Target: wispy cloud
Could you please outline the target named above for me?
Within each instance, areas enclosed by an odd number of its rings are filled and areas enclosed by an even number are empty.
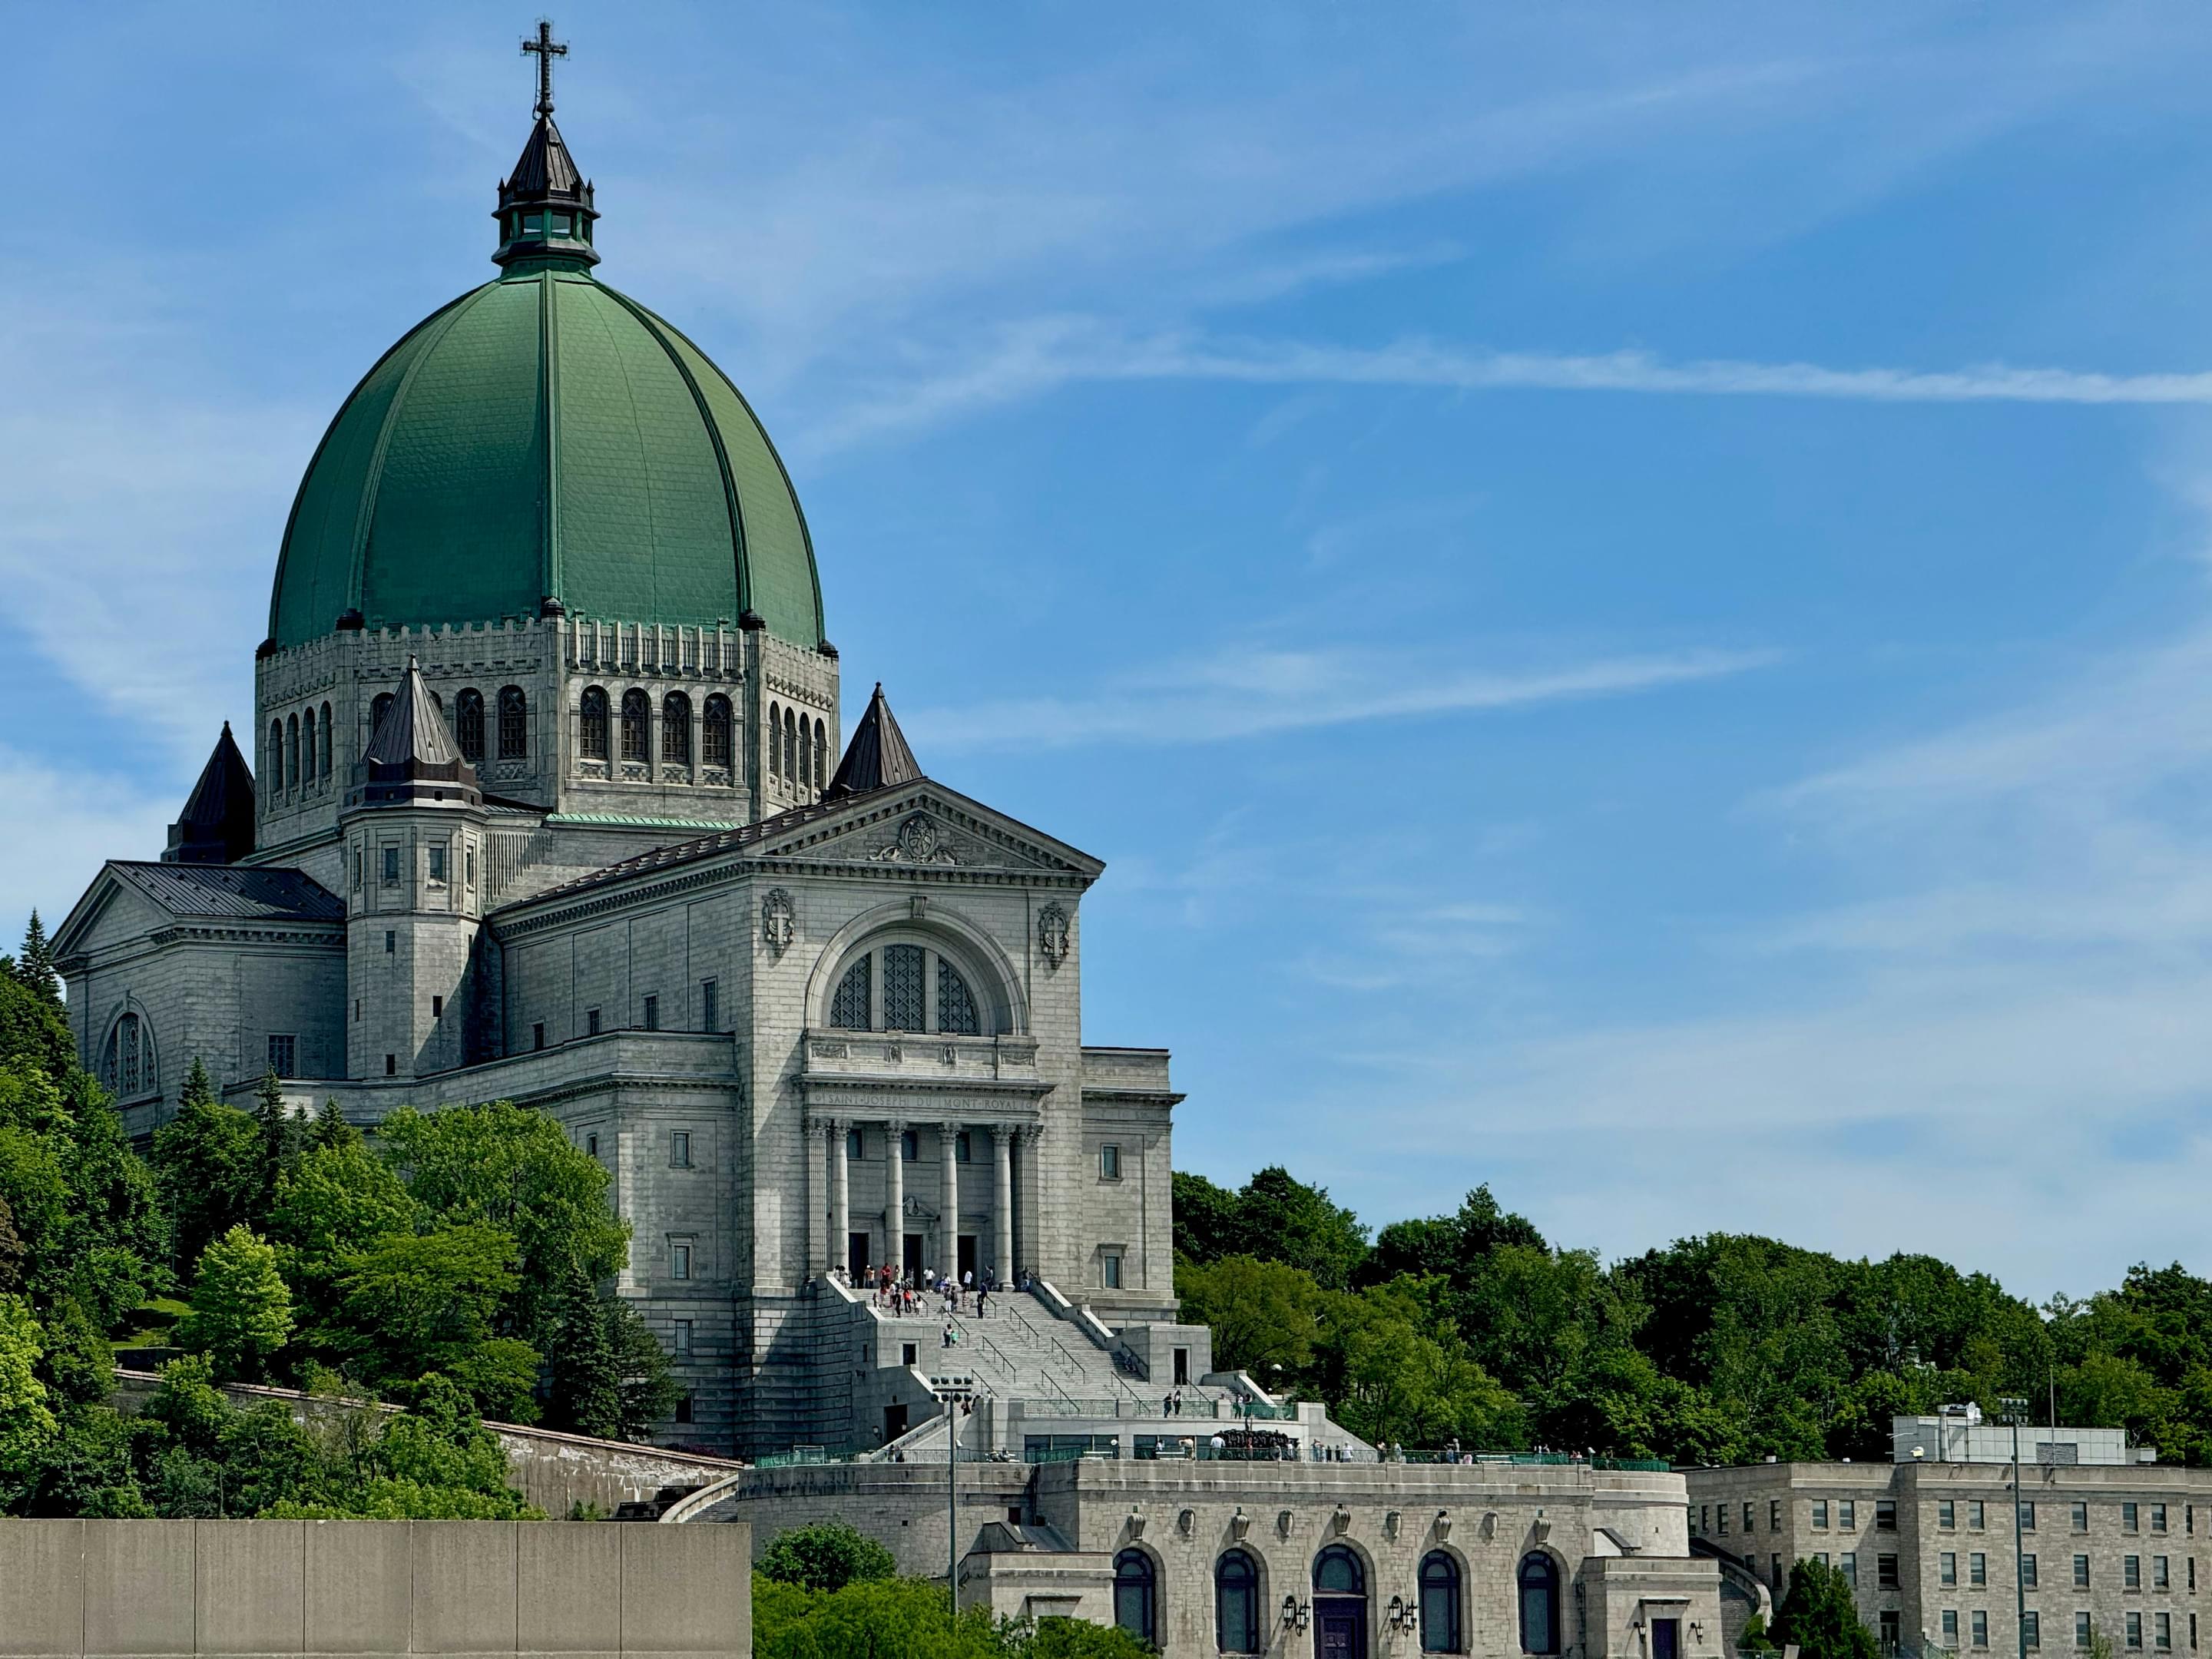
[[[1456,713],[1505,710],[1547,703],[1630,694],[1730,677],[1768,665],[1779,659],[1771,651],[1709,649],[1616,656],[1534,669],[1483,670],[1425,661],[1413,654],[1342,649],[1299,651],[1231,648],[1200,662],[1163,666],[1106,684],[1087,696],[1019,698],[915,710],[909,721],[932,749],[953,752],[1062,748],[1099,744],[1220,741],[1275,732]]]

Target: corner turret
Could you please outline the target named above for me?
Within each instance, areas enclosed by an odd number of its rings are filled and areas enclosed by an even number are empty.
[[[169,826],[168,844],[160,857],[165,863],[228,864],[238,862],[254,849],[256,800],[254,776],[234,741],[227,720],[211,754],[186,801],[180,819]]]

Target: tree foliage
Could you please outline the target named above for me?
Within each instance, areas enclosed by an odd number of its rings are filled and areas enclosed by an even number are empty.
[[[843,1522],[828,1522],[787,1528],[775,1535],[759,1562],[757,1571],[767,1578],[817,1591],[836,1591],[849,1583],[891,1578],[896,1574],[896,1562],[890,1549]]]

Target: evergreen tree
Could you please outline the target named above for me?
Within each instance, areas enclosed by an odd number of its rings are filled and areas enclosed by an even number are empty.
[[[185,1267],[197,1262],[207,1246],[234,1226],[256,1220],[264,1170],[261,1135],[252,1116],[218,1102],[204,1065],[196,1058],[186,1079],[176,1117],[155,1133],[153,1152],[161,1192],[173,1223],[176,1258]]]
[[[55,970],[53,952],[38,912],[34,908],[30,915],[21,951],[15,966],[20,981],[58,1010],[63,1006],[59,978]]]
[[[360,1131],[348,1122],[335,1097],[326,1097],[306,1133],[305,1146],[309,1151],[354,1147],[364,1144]]]
[[[684,1391],[658,1340],[633,1307],[611,1297],[601,1304],[619,1380],[618,1438],[641,1440],[672,1413]]]
[[[276,1249],[241,1224],[210,1244],[199,1261],[188,1313],[177,1322],[176,1337],[182,1348],[209,1355],[219,1380],[258,1380],[270,1358],[289,1340],[293,1325],[291,1294],[278,1270]]]
[[[550,1376],[549,1425],[576,1433],[607,1438],[622,1437],[621,1375],[610,1339],[609,1321],[580,1264],[569,1262],[553,1291],[548,1312],[545,1360]]]
[[[258,1210],[253,1220],[264,1227],[276,1200],[279,1181],[294,1152],[297,1136],[283,1095],[282,1085],[273,1067],[267,1069],[257,1090],[257,1102],[253,1114],[260,1145]]]
[[[1878,1659],[1879,1645],[1876,1638],[1858,1617],[1854,1590],[1838,1570],[1814,1559],[1802,1559],[1792,1567],[1785,1595],[1777,1610],[1769,1638],[1776,1647],[1798,1646],[1802,1659]]]

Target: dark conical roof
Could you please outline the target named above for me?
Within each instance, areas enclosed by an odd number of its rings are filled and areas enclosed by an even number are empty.
[[[889,707],[880,683],[877,684],[866,713],[855,728],[836,774],[824,793],[825,800],[918,781],[923,775]]]
[[[394,805],[437,800],[473,805],[482,803],[476,770],[461,755],[413,657],[354,770],[350,805]]]
[[[539,117],[505,185],[516,200],[542,197],[556,192],[574,198],[583,184],[582,177],[550,113]]]
[[[592,226],[598,217],[591,184],[584,179],[549,111],[542,108],[512,173],[500,184],[495,216],[501,227],[501,245],[492,258],[503,268],[520,260],[552,260],[560,269],[583,270],[598,262]]]
[[[255,839],[256,796],[254,780],[226,721],[212,753],[188,798],[180,819],[169,826],[169,843],[161,857],[164,863],[230,864],[252,852]]]

